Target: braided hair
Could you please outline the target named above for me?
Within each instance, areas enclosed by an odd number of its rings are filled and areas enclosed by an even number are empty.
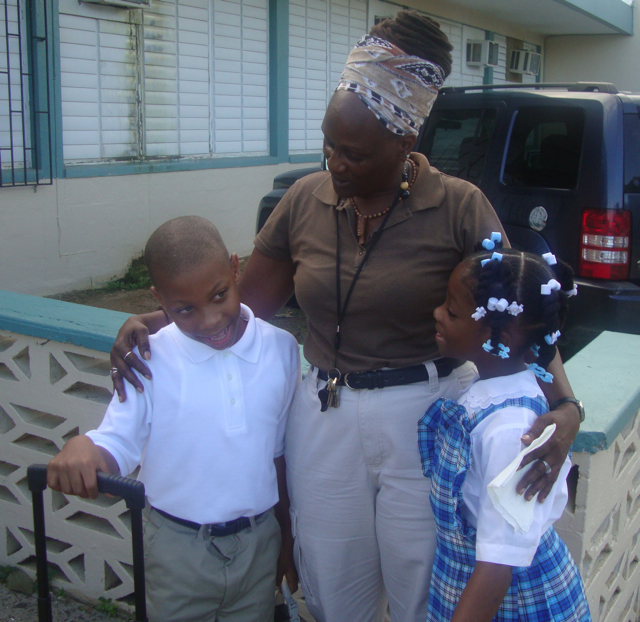
[[[530,347],[538,357],[537,362],[529,367],[544,380],[551,381],[552,376],[544,371],[557,353],[556,341],[568,311],[568,299],[575,291],[573,271],[569,265],[549,254],[544,257],[507,248],[497,253],[484,250],[470,257],[471,266],[464,279],[470,289],[478,306],[478,319],[491,327],[491,337],[483,347],[489,352],[507,358],[508,350],[500,343],[502,333],[508,323],[518,321],[526,336],[525,347]],[[492,298],[502,302],[502,309],[489,310],[489,302]],[[546,294],[541,293],[542,287],[550,293]],[[498,241],[495,248],[500,249],[501,245]],[[504,309],[504,302],[511,303]],[[560,284],[558,288],[552,280]]]
[[[414,10],[401,10],[395,17],[386,19],[371,28],[370,34],[389,41],[408,54],[419,57],[437,64],[443,69],[446,78],[452,71],[452,61],[451,52],[453,48],[447,37],[441,29],[439,23],[429,17]]]

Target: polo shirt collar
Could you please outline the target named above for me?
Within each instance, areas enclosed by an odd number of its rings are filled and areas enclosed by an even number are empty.
[[[217,355],[219,356],[229,352],[250,363],[257,363],[260,355],[262,339],[254,314],[246,305],[241,304],[240,316],[248,321],[245,331],[241,338],[232,346],[224,350],[217,350],[200,342],[196,341],[184,335],[174,323],[168,327],[177,343],[191,360],[196,364],[202,363]]]
[[[409,212],[419,211],[441,205],[445,197],[445,190],[441,175],[438,170],[431,167],[427,159],[422,153],[413,152],[410,157],[419,164],[419,175],[411,190],[410,198],[401,202]],[[311,194],[326,205],[333,206],[337,205],[339,209],[344,209],[345,201],[341,202],[333,187],[330,175],[326,175]],[[429,199],[428,203],[424,201],[425,196]],[[415,192],[415,197],[420,197],[419,201],[413,197]]]

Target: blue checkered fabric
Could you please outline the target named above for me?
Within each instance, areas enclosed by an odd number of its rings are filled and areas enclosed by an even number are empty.
[[[437,544],[429,596],[427,622],[441,622],[452,618],[455,608],[475,566],[475,529],[465,519],[461,512],[463,482],[472,462],[470,432],[484,419],[497,410],[510,406],[527,407],[539,415],[549,410],[545,399],[523,397],[510,399],[472,414],[453,400],[439,399],[429,408],[418,424],[418,442],[424,475],[432,481],[430,500],[436,521]],[[514,567],[511,585],[494,619],[498,622],[546,622],[559,621],[586,622],[591,620],[585,592],[580,576],[568,550],[552,527],[542,537],[531,566],[525,567]]]

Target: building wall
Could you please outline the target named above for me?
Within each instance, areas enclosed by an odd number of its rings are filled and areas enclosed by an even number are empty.
[[[56,179],[52,186],[22,187],[0,189],[0,210],[2,221],[0,237],[0,289],[42,295],[95,286],[115,275],[121,275],[131,258],[139,255],[150,233],[163,222],[176,216],[194,214],[209,218],[217,225],[231,252],[246,256],[251,252],[258,204],[262,196],[271,189],[274,175],[305,165],[279,164],[281,165],[70,179]]]
[[[640,92],[640,35],[633,36],[619,35],[576,36],[558,36],[548,37],[545,42],[544,74],[547,81],[588,81],[611,82],[621,91]],[[640,3],[634,2],[634,24],[640,24]]]

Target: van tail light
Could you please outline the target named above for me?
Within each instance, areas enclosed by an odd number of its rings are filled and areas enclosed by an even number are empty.
[[[629,277],[630,254],[631,214],[628,210],[586,209],[582,215],[580,253],[578,269],[579,276],[614,280],[625,280]]]

